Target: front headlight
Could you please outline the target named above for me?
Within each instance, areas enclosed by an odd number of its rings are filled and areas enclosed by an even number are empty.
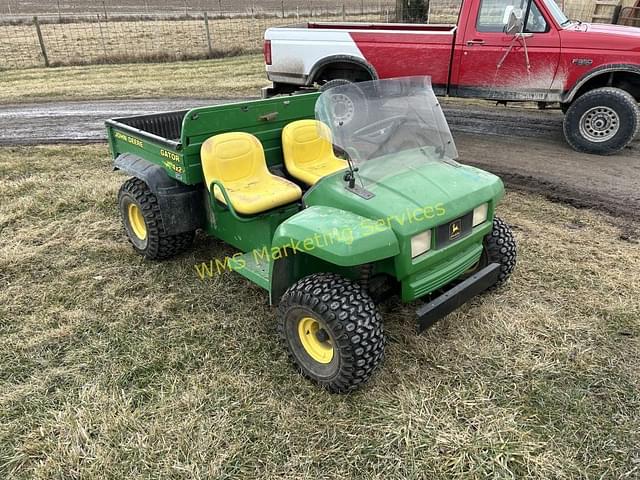
[[[488,210],[488,203],[479,206],[474,209],[473,214],[473,227],[479,225],[487,220]]]
[[[431,247],[431,230],[426,231],[412,237],[411,242],[411,251],[412,259],[428,251]]]

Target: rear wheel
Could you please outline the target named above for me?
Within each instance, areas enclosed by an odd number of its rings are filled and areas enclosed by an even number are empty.
[[[625,91],[617,88],[607,87],[590,91],[577,98],[569,107],[566,112],[563,127],[565,137],[570,146],[576,151],[594,154],[607,155],[617,153],[630,143],[636,135],[640,126],[640,108],[632,95]]]
[[[118,195],[119,208],[127,237],[135,250],[146,258],[151,260],[169,258],[187,249],[192,243],[195,231],[171,235],[166,233],[157,199],[155,195],[144,181],[136,178],[131,178],[122,185]]]
[[[331,110],[330,114],[333,121],[342,125],[347,125],[353,123],[354,125],[362,123],[368,117],[368,110],[367,103],[364,96],[360,88],[353,86],[352,88],[346,89],[339,89],[331,94]],[[336,87],[355,84],[347,79],[333,79],[322,85],[319,90],[324,92]]]
[[[332,392],[348,392],[367,382],[384,357],[384,339],[382,319],[374,303],[360,285],[334,274],[315,274],[304,278],[291,286],[283,296],[279,306],[280,319],[278,328],[280,336],[291,359],[301,373]]]

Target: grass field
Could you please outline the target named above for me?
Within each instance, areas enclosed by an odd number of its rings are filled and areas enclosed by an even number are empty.
[[[232,251],[215,240],[199,237],[192,252],[165,263],[146,262],[135,255],[123,236],[114,201],[123,177],[111,172],[106,146],[0,148],[0,478],[46,479],[163,478],[410,478],[637,478],[640,471],[640,275],[640,248],[619,238],[620,232],[598,214],[550,203],[538,197],[510,192],[499,212],[515,228],[520,254],[517,271],[505,289],[475,299],[422,336],[413,335],[412,308],[392,301],[382,307],[389,339],[386,363],[365,389],[345,397],[321,391],[294,373],[274,335],[275,311],[268,306],[266,293],[231,272],[207,281],[200,281],[193,265]]]
[[[19,103],[23,102],[98,99],[168,97],[231,98],[237,97],[258,96],[260,88],[268,84],[261,55],[251,55],[222,59],[171,63],[135,64],[65,67],[46,69],[42,68],[6,71],[0,77],[0,103]]]

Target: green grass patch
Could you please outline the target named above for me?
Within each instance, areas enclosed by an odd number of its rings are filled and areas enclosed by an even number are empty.
[[[640,457],[640,303],[640,253],[637,245],[619,240],[619,231],[600,215],[547,202],[539,197],[510,192],[498,211],[514,228],[520,247],[517,271],[504,289],[474,299],[421,336],[414,335],[414,306],[391,301],[381,306],[388,336],[387,360],[367,387],[347,396],[329,395],[295,373],[275,335],[276,310],[268,305],[267,293],[232,272],[201,282],[193,265],[233,251],[216,240],[200,236],[191,251],[169,262],[148,262],[135,255],[125,239],[116,208],[116,193],[125,178],[111,171],[108,150],[102,146],[0,148],[0,477],[32,479],[69,478],[416,478],[613,478],[637,476]]]

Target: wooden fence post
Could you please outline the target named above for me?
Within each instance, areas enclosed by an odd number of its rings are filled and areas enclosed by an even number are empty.
[[[38,40],[40,45],[41,51],[44,61],[45,68],[50,66],[50,65],[44,41],[37,15],[33,17],[34,23],[36,29]]]
[[[207,42],[208,46],[208,56],[209,58],[213,58],[213,53],[212,42],[209,23],[208,14],[205,10],[204,15],[204,21],[205,25]]]
[[[100,36],[103,48],[104,57],[106,62],[106,60],[108,56],[108,52],[106,46],[102,24],[100,20],[100,14],[98,14],[97,17],[97,21],[99,28]]]
[[[346,22],[346,10],[345,3],[343,3],[342,6],[342,21],[345,22]]]
[[[281,5],[282,17],[284,20],[285,16],[285,13],[284,0],[281,0]]]

